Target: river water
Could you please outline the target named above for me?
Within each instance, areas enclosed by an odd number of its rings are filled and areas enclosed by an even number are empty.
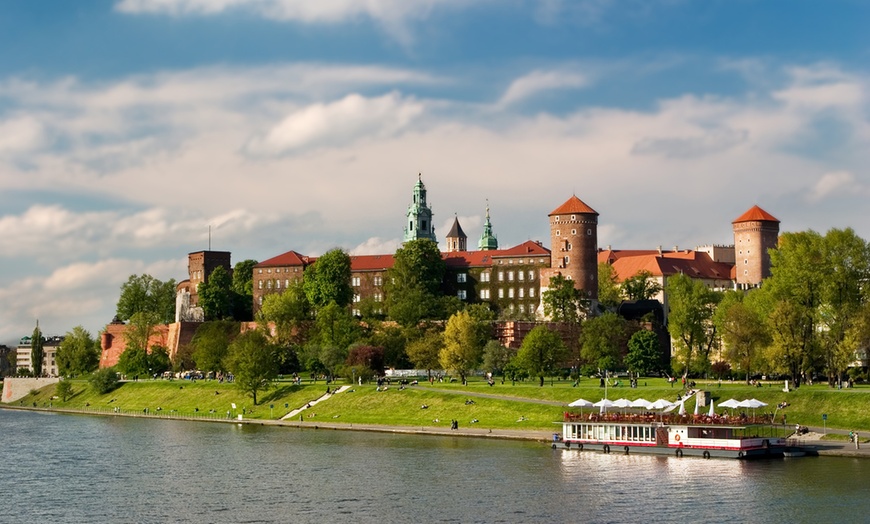
[[[609,454],[559,449],[533,443],[449,437],[421,436],[126,418],[80,416],[0,410],[0,497],[0,522],[342,522],[724,522],[819,523],[861,522],[869,510],[870,460],[830,458],[779,459],[753,462]]]

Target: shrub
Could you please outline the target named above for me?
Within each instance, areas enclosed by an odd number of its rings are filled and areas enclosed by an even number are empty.
[[[89,384],[93,387],[96,392],[100,394],[106,394],[117,388],[119,384],[117,373],[114,368],[104,368],[93,373],[89,380]]]

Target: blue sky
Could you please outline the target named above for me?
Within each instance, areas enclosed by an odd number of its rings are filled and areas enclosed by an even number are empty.
[[[475,246],[488,199],[496,234],[503,246],[548,238],[546,215],[574,193],[600,213],[599,243],[617,248],[648,248],[731,243],[730,221],[756,203],[780,219],[784,231],[851,226],[868,239],[870,230],[863,212],[870,190],[870,3],[856,1],[650,0],[319,0],[111,0],[82,2],[8,0],[0,3],[0,234],[0,342],[10,343],[31,331],[37,317],[47,334],[61,334],[80,324],[96,334],[113,316],[119,288],[130,274],[149,273],[161,279],[186,278],[186,253],[208,248],[208,225],[212,226],[212,248],[233,251],[233,260],[265,259],[291,249],[315,256],[337,245],[357,254],[393,252],[401,237],[404,215],[418,171],[423,173],[442,239],[455,214]]]

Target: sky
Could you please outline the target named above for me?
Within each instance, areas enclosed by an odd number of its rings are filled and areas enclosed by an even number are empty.
[[[353,254],[393,253],[400,243],[414,184],[422,173],[440,242],[457,216],[473,247],[481,235],[487,204],[500,247],[549,238],[547,214],[575,194],[599,213],[599,246],[617,249],[692,248],[704,244],[733,244],[731,222],[756,203],[781,220],[782,232],[850,227],[870,239],[866,210],[870,186],[870,3],[854,0],[322,0],[40,0],[0,1],[0,307],[0,343],[14,344],[39,324],[45,335],[62,335],[80,324],[95,336],[112,319],[122,284],[132,275],[146,273],[162,280],[187,278],[187,253],[208,249],[232,252],[232,261],[264,260],[291,250],[315,256],[338,246]]]

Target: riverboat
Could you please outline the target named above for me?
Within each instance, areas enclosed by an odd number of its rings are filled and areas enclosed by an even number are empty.
[[[736,418],[700,416],[661,416],[651,415],[593,414],[584,416],[565,412],[561,435],[554,434],[554,449],[560,445],[567,448],[625,454],[637,453],[666,455],[678,457],[689,456],[708,458],[732,458],[743,459],[782,456],[787,448],[786,439],[777,435],[783,431],[765,418],[740,417]]]

